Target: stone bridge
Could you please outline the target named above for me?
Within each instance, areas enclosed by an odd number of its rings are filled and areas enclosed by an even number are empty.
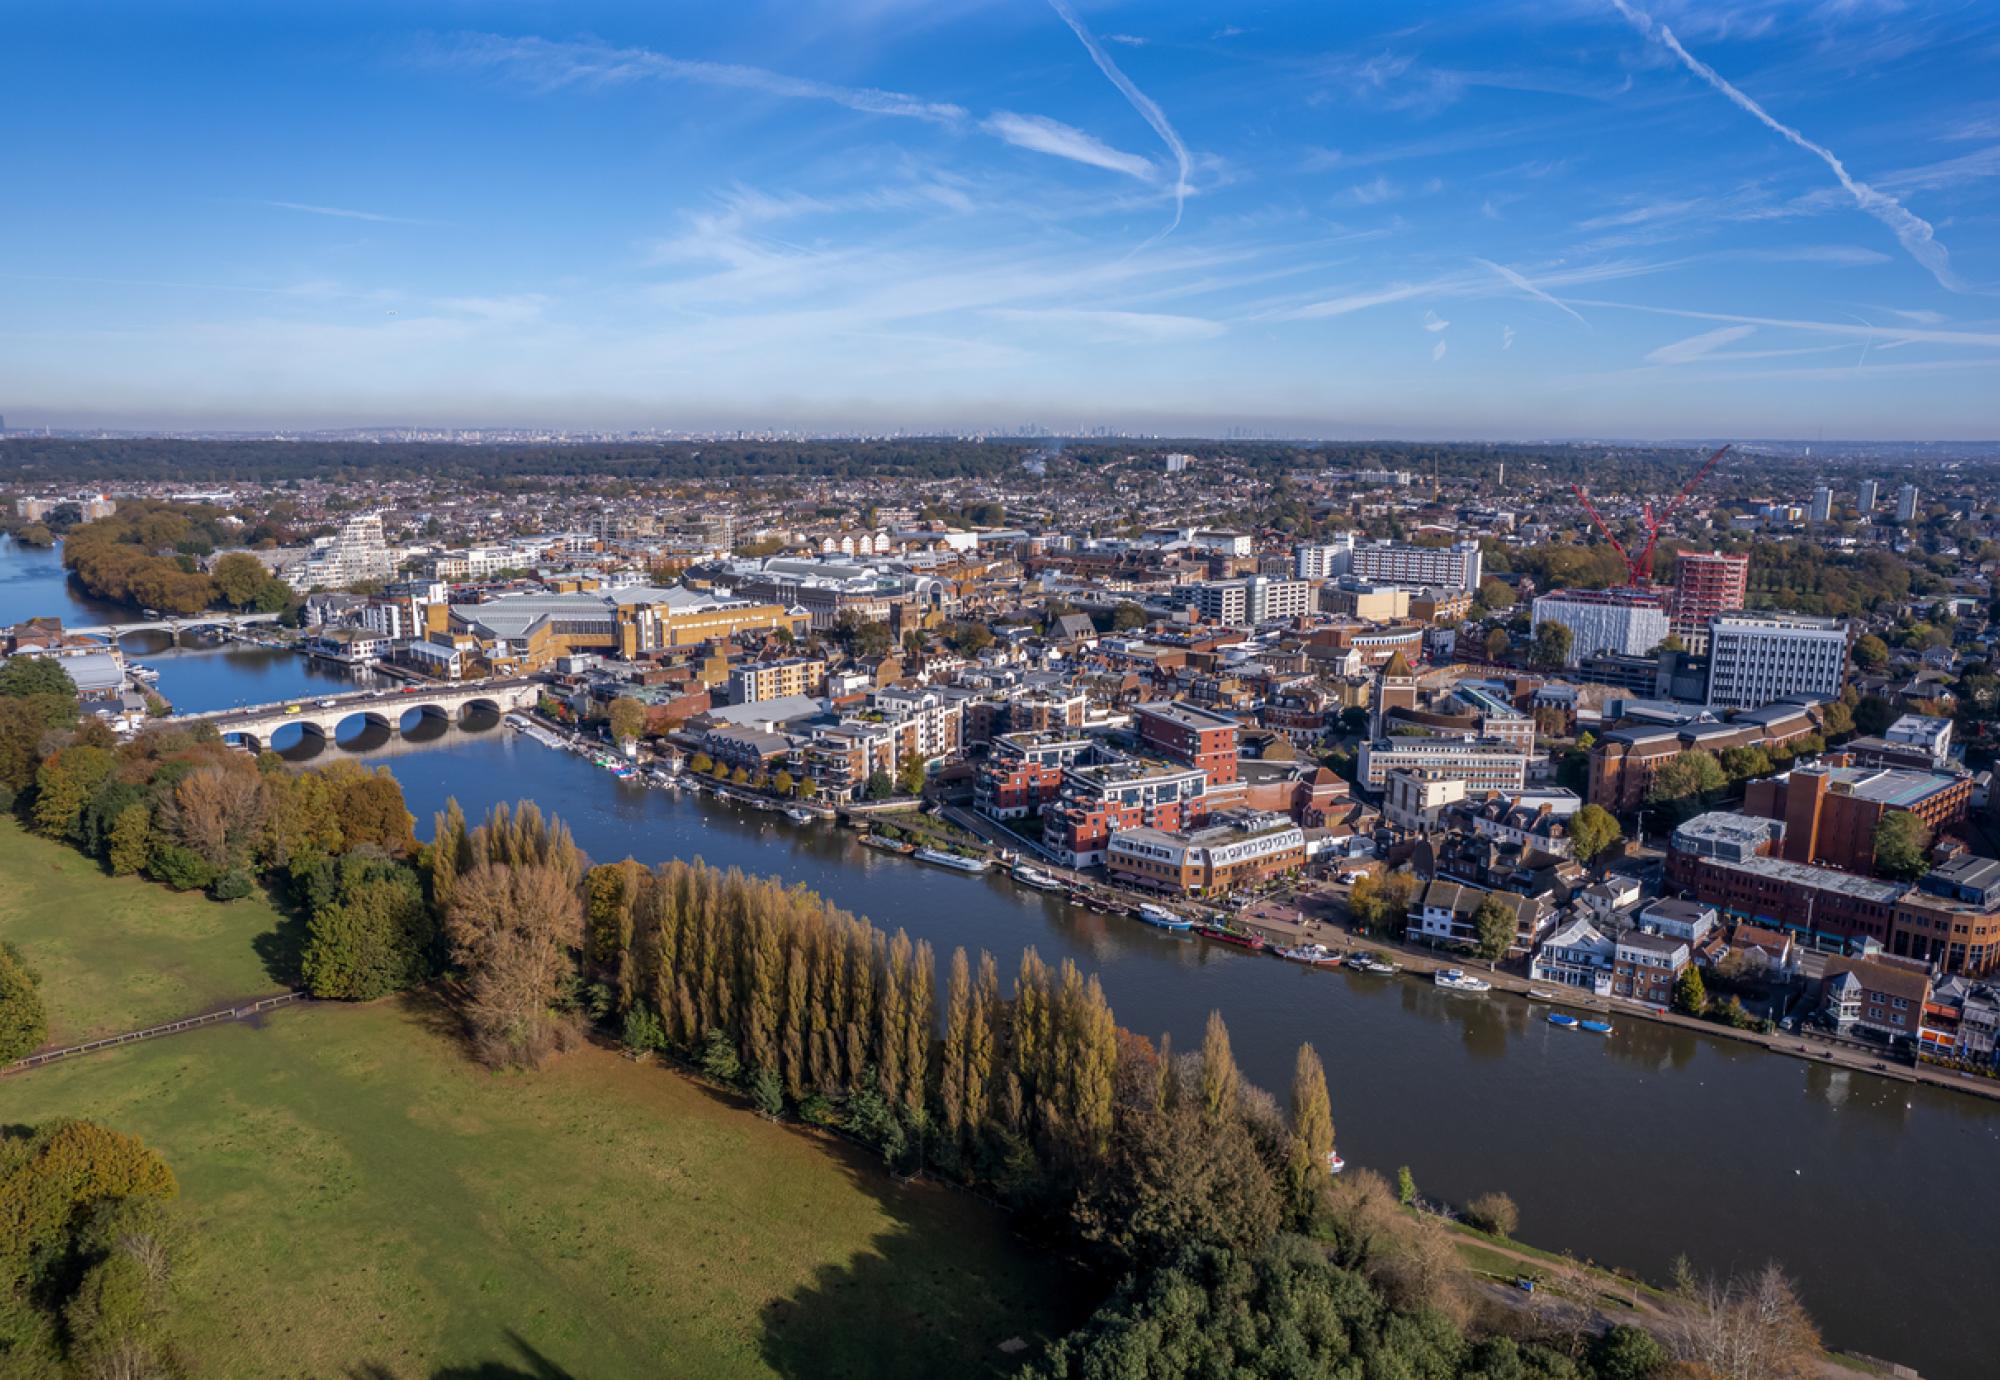
[[[254,752],[268,746],[272,736],[285,725],[298,725],[307,737],[333,742],[339,725],[356,715],[390,735],[401,733],[414,710],[423,718],[457,722],[468,711],[483,711],[500,714],[536,705],[542,688],[538,682],[524,677],[457,684],[423,683],[396,688],[299,699],[258,706],[175,716],[176,720],[213,723],[226,737],[232,737]]]

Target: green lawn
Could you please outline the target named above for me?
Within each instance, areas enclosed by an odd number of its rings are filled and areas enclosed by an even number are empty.
[[[932,1186],[895,1186],[862,1155],[762,1120],[675,1073],[595,1048],[567,1055],[542,1074],[498,1076],[469,1064],[433,1006],[415,1001],[285,1008],[252,1025],[229,1024],[47,1067],[0,1082],[6,1122],[83,1115],[140,1135],[166,1155],[203,1230],[184,1305],[192,1373],[208,1376],[508,1377],[949,1375],[1013,1367],[998,1345],[1017,1335],[1033,1345],[1087,1311],[1090,1295],[1008,1236],[1002,1219],[975,1201]]]
[[[0,939],[14,944],[41,978],[51,1043],[63,1044],[171,1020],[244,997],[267,994],[283,986],[272,974],[290,969],[285,950],[291,929],[261,895],[225,904],[135,878],[109,878],[95,861],[67,846],[32,836],[9,817],[0,817]]]

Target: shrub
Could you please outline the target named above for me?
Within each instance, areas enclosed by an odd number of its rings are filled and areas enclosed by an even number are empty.
[[[1503,1238],[1511,1237],[1519,1222],[1518,1207],[1506,1193],[1486,1193],[1473,1198],[1466,1206],[1466,1216],[1473,1225],[1484,1232]]]
[[[784,1109],[784,1098],[782,1085],[777,1073],[766,1065],[755,1070],[749,1081],[749,1092],[754,1107],[760,1114],[773,1119],[780,1117]]]
[[[211,885],[211,894],[217,901],[231,901],[246,898],[254,889],[254,882],[248,870],[238,868],[229,871],[217,877]]]
[[[717,1029],[710,1031],[705,1041],[699,1062],[702,1071],[710,1078],[727,1083],[736,1083],[741,1075],[741,1063],[732,1041],[727,1032]]]
[[[10,945],[0,944],[0,1064],[10,1063],[39,1047],[46,1037],[46,1012],[37,989],[38,979]]]
[[[663,1049],[666,1042],[664,1029],[658,1016],[649,1005],[637,1004],[626,1013],[621,1039],[626,1048],[635,1052],[648,1052]]]

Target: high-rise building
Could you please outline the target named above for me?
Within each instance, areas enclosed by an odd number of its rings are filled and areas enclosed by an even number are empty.
[[[1675,584],[1668,603],[1670,628],[1690,653],[1706,651],[1710,620],[1717,615],[1742,608],[1746,602],[1749,556],[1710,552],[1682,551],[1676,554]]]
[[[1845,682],[1850,628],[1843,620],[1791,614],[1767,615],[1738,612],[1716,616],[1710,624],[1708,704],[1721,707],[1760,707],[1789,696],[1838,697]]]
[[[1347,572],[1371,583],[1478,590],[1482,576],[1482,555],[1477,541],[1461,541],[1447,547],[1427,547],[1394,542],[1380,542],[1354,548]]]
[[[1206,622],[1238,627],[1254,626],[1269,622],[1305,616],[1312,610],[1313,592],[1307,581],[1276,579],[1260,575],[1243,579],[1207,582],[1196,587],[1193,592],[1193,605]]]
[[[1822,485],[1814,488],[1810,510],[1810,520],[1815,523],[1822,524],[1829,522],[1831,518],[1833,491],[1831,487]]]
[[[1878,500],[1880,486],[1878,480],[1868,479],[1860,482],[1857,497],[1857,505],[1864,518],[1871,514]]]
[[[1583,658],[1605,652],[1628,655],[1644,655],[1665,641],[1671,625],[1659,594],[1636,589],[1613,590],[1562,590],[1535,598],[1532,607],[1532,624],[1536,629],[1551,621],[1569,629],[1572,638],[1566,665],[1575,666]]]
[[[1896,508],[1896,522],[1905,523],[1914,520],[1917,511],[1918,497],[1917,487],[1911,483],[1905,483],[1899,489]]]
[[[1355,547],[1353,535],[1348,532],[1327,543],[1298,544],[1294,549],[1293,573],[1295,578],[1302,580],[1331,580],[1347,573]]]
[[[369,513],[348,518],[335,536],[316,539],[302,569],[301,588],[339,589],[359,582],[388,580],[395,572],[394,556],[386,546],[382,523],[379,514]]]

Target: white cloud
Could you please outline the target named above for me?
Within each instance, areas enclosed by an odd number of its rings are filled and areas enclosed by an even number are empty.
[[[1739,325],[1719,328],[1661,346],[1648,353],[1646,362],[1656,365],[1676,365],[1689,363],[1709,355],[1715,351],[1753,334],[1757,328],[1747,325]]]
[[[1502,331],[1501,350],[1506,351],[1510,350],[1516,338],[1516,330],[1510,325],[1503,325]]]
[[[1222,323],[1194,316],[1071,308],[995,308],[986,314],[996,319],[1029,326],[1046,325],[1083,339],[1101,341],[1169,344],[1211,339],[1227,331]]]
[[[1433,362],[1441,361],[1446,355],[1448,348],[1448,343],[1441,339],[1432,347],[1431,358]]]
[[[1478,258],[1474,261],[1487,267],[1518,289],[1536,299],[1554,306],[1579,322],[1587,325],[1583,317],[1572,308],[1541,288],[1514,269],[1484,258]]]
[[[2000,332],[1946,330],[1862,324],[1846,324],[1795,318],[1778,318],[1589,299],[1577,299],[1584,305],[1607,309],[1632,311],[1687,319],[1725,322],[1802,331],[1874,341],[2000,348]]]
[[[956,125],[968,116],[963,107],[891,91],[841,86],[749,66],[677,58],[651,50],[588,42],[556,42],[535,37],[513,38],[489,34],[466,34],[430,56],[438,63],[503,71],[544,90],[574,85],[609,85],[651,80],[682,81],[752,91],[778,97],[826,101],[864,113]]]
[[[1142,180],[1152,180],[1156,170],[1150,160],[1112,147],[1086,132],[1046,117],[999,111],[983,122],[980,128],[1015,146],[1119,173]]]
[[[1120,33],[1105,35],[1106,41],[1132,47],[1142,47],[1148,44],[1149,40],[1142,36]]]
[[[1670,27],[1633,8],[1627,0],[1611,1],[1643,35],[1666,46],[1689,70],[1773,132],[1823,161],[1858,206],[1890,229],[1908,254],[1948,290],[1964,290],[1951,270],[1946,248],[1935,239],[1934,227],[1902,206],[1895,198],[1853,177],[1839,158],[1828,149],[1770,115],[1762,106],[1684,48]]]
[[[1398,199],[1401,194],[1401,189],[1384,176],[1379,175],[1368,183],[1353,185],[1346,194],[1357,205],[1368,206],[1383,204]]]
[[[352,209],[280,200],[268,200],[261,203],[269,207],[319,216],[355,220],[365,222],[422,225],[429,222],[392,215]]]
[[[1438,317],[1434,311],[1427,309],[1424,316],[1423,327],[1426,331],[1435,333],[1444,331],[1451,325],[1450,321]]]
[[[1186,147],[1159,106],[1126,77],[1065,0],[1049,0],[1050,5],[1081,41],[1097,66],[1162,140],[1174,157],[1177,171],[1174,190],[1175,208],[1173,220],[1161,234],[1170,233],[1180,225],[1190,187],[1192,160]]]

